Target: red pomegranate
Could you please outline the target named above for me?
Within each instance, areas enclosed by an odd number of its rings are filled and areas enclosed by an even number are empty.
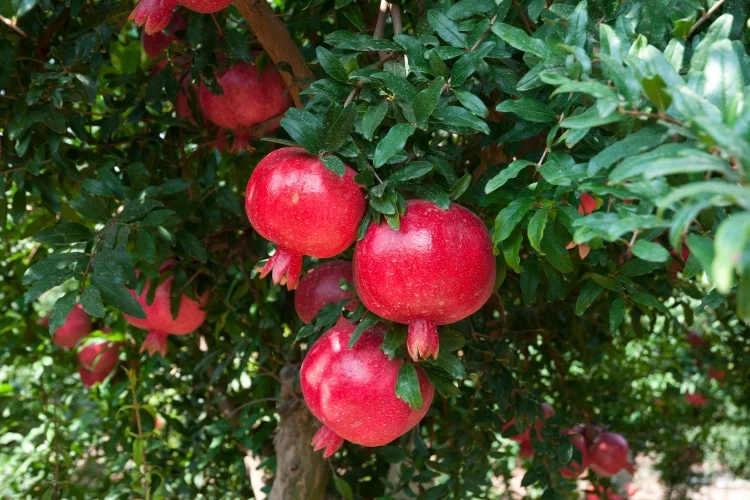
[[[172,17],[167,29],[150,34],[144,31],[141,40],[142,46],[147,56],[151,59],[158,57],[164,49],[173,42],[181,40],[174,33],[187,29],[187,22],[183,16],[176,14]]]
[[[598,474],[602,476],[611,477],[627,466],[630,450],[626,439],[620,434],[605,431],[598,434],[589,449],[589,453],[591,458],[591,468]]]
[[[702,394],[698,393],[685,393],[685,399],[688,404],[697,408],[700,408],[706,405],[708,401]]]
[[[571,436],[570,438],[570,442],[581,451],[582,459],[582,465],[575,460],[571,460],[567,467],[559,469],[561,476],[567,479],[575,479],[588,467],[590,462],[589,451],[587,450],[585,440],[579,433],[579,428],[574,428],[562,432],[562,434]]]
[[[439,340],[436,326],[456,322],[474,313],[483,306],[493,291],[496,271],[490,236],[482,221],[473,213],[459,205],[452,204],[448,210],[443,210],[428,201],[410,200],[397,232],[384,222],[370,225],[364,238],[357,243],[354,254],[353,267],[354,284],[359,298],[369,310],[384,318],[409,325],[407,345],[410,356],[415,360],[431,356],[438,358]]]
[[[549,404],[545,402],[540,404],[544,420],[551,418],[555,413],[555,409]],[[521,443],[526,440],[530,440],[530,429],[526,429],[522,434],[510,437],[511,440]],[[502,432],[503,432],[512,427],[515,423],[515,417],[502,426]],[[534,426],[537,431],[541,431],[544,426],[544,421],[537,421]]]
[[[193,332],[201,326],[206,316],[206,312],[202,308],[206,305],[210,294],[207,290],[197,302],[183,293],[176,318],[172,316],[170,305],[171,295],[171,289],[174,278],[170,276],[158,285],[151,304],[147,303],[150,279],[145,285],[141,294],[137,295],[135,291],[130,291],[143,308],[146,314],[146,319],[141,319],[126,315],[123,316],[131,325],[149,332],[141,347],[141,351],[147,351],[151,356],[158,351],[163,358],[168,351],[167,335],[185,335]],[[160,270],[164,272],[171,268],[175,263],[167,262]]]
[[[96,383],[104,381],[114,368],[119,360],[120,343],[99,342],[97,343],[88,343],[78,354],[78,358],[80,365],[79,374],[85,386],[90,387]]]
[[[523,459],[529,459],[533,457],[535,453],[533,449],[532,444],[530,438],[526,438],[519,442],[520,446],[519,451],[519,457]]]
[[[716,380],[720,382],[723,380],[726,374],[726,371],[714,367],[710,367],[708,370],[708,377],[712,379]]]
[[[80,304],[76,304],[66,318],[62,326],[55,330],[52,342],[63,348],[68,349],[74,347],[79,341],[87,336],[92,330],[92,326],[90,316],[85,312]],[[49,317],[41,319],[40,323],[44,326],[49,327]]]
[[[600,485],[595,488],[592,484],[587,491],[586,500],[624,500],[626,498],[616,493],[610,488],[605,489]]]
[[[140,0],[135,8],[128,17],[128,20],[134,20],[139,27],[145,24],[145,32],[148,34],[154,34],[161,31],[166,28],[172,15],[173,10],[178,6],[182,6],[188,9],[196,12],[205,14],[217,12],[225,8],[232,3],[232,0]]]
[[[246,212],[252,226],[261,236],[277,244],[277,250],[260,272],[262,278],[272,271],[274,283],[286,284],[290,291],[297,287],[302,265],[302,256],[307,255],[319,258],[329,258],[341,253],[356,240],[358,223],[364,214],[366,203],[362,189],[354,180],[355,172],[347,166],[344,176],[339,176],[327,169],[319,159],[300,148],[282,148],[269,154],[257,165],[248,182],[246,196]]]
[[[319,311],[326,305],[330,303],[337,303],[342,300],[352,297],[352,293],[341,288],[340,283],[342,279],[352,283],[352,264],[346,261],[336,260],[321,264],[310,270],[306,276],[300,280],[299,285],[295,293],[294,303],[297,314],[305,324],[310,324]],[[348,304],[347,309],[352,307]]]
[[[365,331],[351,350],[348,346],[349,339],[356,328],[354,324],[342,319],[313,345],[302,364],[300,378],[303,395],[310,411],[324,424],[312,440],[316,450],[325,448],[324,457],[330,456],[347,440],[363,446],[373,447],[387,444],[413,428],[426,415],[434,395],[434,388],[421,368],[416,368],[423,401],[422,409],[411,410],[407,403],[396,397],[394,390],[403,359],[395,358],[390,361],[380,348],[386,329],[379,325]]]
[[[223,95],[215,95],[202,83],[198,91],[198,102],[202,112],[206,119],[224,129],[234,130],[235,134],[233,151],[237,152],[247,148],[249,139],[249,129],[257,125],[285,112],[291,106],[291,100],[281,75],[270,66],[260,71],[254,64],[239,62],[216,77],[223,90]]]
[[[694,348],[698,348],[707,345],[708,343],[700,334],[693,330],[691,330],[686,334],[686,338],[689,344]]]
[[[597,203],[595,198],[588,194],[582,194],[579,200],[578,212],[585,216],[590,214],[596,210]]]

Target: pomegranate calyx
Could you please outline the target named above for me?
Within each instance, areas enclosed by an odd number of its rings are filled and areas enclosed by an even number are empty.
[[[426,359],[431,356],[436,360],[439,353],[439,338],[437,328],[435,324],[427,320],[421,319],[416,319],[409,322],[409,326],[407,340],[407,345],[408,353],[415,362],[421,358]]]
[[[334,454],[344,443],[344,439],[331,430],[331,429],[324,425],[316,433],[313,438],[311,443],[313,446],[315,451],[325,448],[323,455],[325,459]]]
[[[167,333],[155,330],[150,330],[140,349],[141,353],[145,351],[151,356],[158,352],[162,358],[166,356],[168,350]]]
[[[302,269],[302,256],[287,251],[279,247],[275,254],[269,258],[267,262],[263,268],[259,270],[261,278],[265,278],[271,271],[274,284],[286,285],[289,290],[295,290],[298,284]]]
[[[140,0],[138,4],[128,17],[128,20],[134,20],[137,26],[141,26],[145,24],[145,32],[150,35],[157,33],[165,29],[168,25],[173,11],[177,4],[177,0]]]

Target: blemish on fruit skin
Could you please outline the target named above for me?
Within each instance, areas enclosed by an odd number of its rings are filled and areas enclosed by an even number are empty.
[[[297,204],[299,200],[299,194],[298,192],[294,192],[292,196],[292,202],[293,204]]]

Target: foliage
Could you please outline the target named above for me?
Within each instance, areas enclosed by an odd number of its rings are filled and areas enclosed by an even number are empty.
[[[280,369],[300,364],[308,344],[337,320],[342,307],[327,307],[312,327],[303,328],[293,309],[293,294],[257,277],[254,266],[268,255],[268,245],[249,226],[240,204],[252,167],[279,142],[303,146],[339,174],[342,162],[354,167],[370,202],[360,232],[381,219],[397,229],[408,198],[422,198],[445,208],[453,201],[474,210],[491,228],[498,266],[497,292],[479,313],[441,332],[441,357],[425,366],[440,395],[419,427],[388,447],[372,449],[348,445],[332,459],[337,478],[327,488],[346,497],[374,498],[410,491],[422,498],[497,497],[492,479],[509,480],[516,446],[501,436],[503,424],[516,417],[515,434],[539,416],[538,401],[552,402],[558,414],[545,427],[523,482],[544,499],[575,497],[575,485],[555,472],[571,458],[571,447],[558,431],[582,423],[603,426],[626,436],[634,452],[657,454],[669,484],[689,484],[689,465],[705,453],[740,474],[747,474],[746,450],[727,446],[733,436],[746,435],[750,398],[747,326],[750,319],[750,77],[745,1],[557,0],[415,0],[392,6],[384,36],[373,36],[379,3],[348,0],[277,1],[273,3],[316,74],[303,93],[304,108],[290,108],[276,133],[241,154],[219,154],[215,127],[202,119],[190,94],[194,122],[174,117],[182,77],[221,93],[214,73],[239,59],[272,66],[235,6],[211,16],[183,12],[188,21],[183,44],[171,44],[160,64],[143,55],[137,28],[125,21],[132,2],[34,0],[2,4],[0,12],[16,29],[0,24],[0,214],[2,241],[0,388],[2,497],[230,497],[251,494],[241,448],[258,455],[269,477],[277,466],[271,437],[279,426]],[[210,287],[209,317],[198,334],[175,338],[166,360],[137,352],[144,333],[126,324],[121,314],[144,314],[127,289],[139,288],[168,259],[176,259],[173,289],[197,296]],[[127,342],[120,368],[106,383],[84,391],[76,374],[75,354],[56,347],[49,339],[76,301],[108,332],[93,335]],[[403,355],[404,332],[393,324],[383,349],[391,355]],[[704,408],[688,407],[682,395],[700,391],[710,399]],[[584,193],[596,200],[596,211],[584,216],[576,209]],[[403,376],[398,393],[413,400],[416,378]],[[722,385],[705,374],[710,366],[729,371]],[[710,343],[691,349],[685,337],[692,330]],[[352,314],[367,325],[378,319],[361,308]],[[40,315],[52,313],[49,332],[37,323]],[[237,408],[229,415],[221,409],[228,398]]]

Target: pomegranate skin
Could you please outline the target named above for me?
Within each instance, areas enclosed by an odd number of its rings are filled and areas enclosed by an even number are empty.
[[[144,31],[142,35],[141,41],[144,51],[149,58],[153,59],[159,56],[163,50],[173,42],[181,40],[174,33],[187,29],[187,22],[183,16],[177,14],[172,17],[167,30],[157,32],[150,34]]]
[[[337,260],[324,263],[310,270],[306,276],[300,280],[299,285],[295,292],[294,303],[297,314],[305,324],[310,324],[319,311],[329,303],[337,303],[342,300],[352,297],[352,293],[341,288],[340,283],[342,279],[352,283],[352,266],[350,262]]]
[[[119,360],[119,351],[122,343],[98,342],[100,343],[88,343],[78,354],[78,358],[80,365],[79,374],[85,387],[90,387],[99,382],[103,382],[109,375],[115,367]]]
[[[91,319],[89,315],[85,312],[80,304],[76,304],[66,318],[62,326],[55,330],[52,342],[63,348],[68,349],[72,348],[82,339],[89,335],[92,329]],[[45,318],[42,322],[45,326],[49,326],[49,318]]]
[[[706,405],[708,400],[700,393],[685,393],[685,399],[688,404],[697,408],[702,407]]]
[[[216,77],[223,90],[223,95],[215,95],[202,82],[197,93],[199,106],[206,119],[222,128],[235,131],[235,139],[232,151],[237,152],[247,148],[250,137],[247,130],[285,112],[290,106],[292,101],[281,76],[272,66],[259,71],[254,64],[239,62]]]
[[[589,449],[591,460],[591,468],[599,475],[607,477],[613,476],[628,465],[629,447],[626,439],[620,434],[608,432],[601,432],[596,438]]]
[[[128,20],[134,20],[137,26],[145,25],[145,33],[152,34],[162,31],[168,24],[173,11],[178,6],[183,6],[192,11],[205,14],[217,12],[224,9],[232,3],[232,0],[140,0],[135,8],[128,17]]]
[[[418,410],[413,410],[402,400],[396,397],[394,392],[399,370],[404,363],[404,359],[389,360],[380,348],[386,329],[379,325],[364,332],[352,349],[348,349],[348,341],[357,326],[347,321],[340,321],[322,336],[309,351],[302,365],[300,379],[304,399],[314,416],[324,424],[314,441],[316,448],[327,447],[325,456],[330,456],[341,444],[343,440],[370,447],[385,445],[412,429],[426,415],[434,396],[434,388],[421,368],[416,368],[424,406]]]
[[[332,257],[342,252],[356,240],[358,225],[365,211],[366,201],[362,189],[354,180],[355,172],[348,165],[343,176],[339,176],[327,169],[319,159],[300,148],[283,148],[270,153],[257,165],[248,182],[246,194],[246,212],[251,225],[261,236],[277,244],[277,250],[260,273],[263,277],[273,270],[274,283],[286,284],[289,290],[296,288],[300,277],[303,254],[323,259]]]
[[[616,493],[610,488],[604,489],[600,484],[596,489],[591,485],[587,491],[586,500],[624,500],[626,498]]]
[[[409,324],[407,346],[413,359],[432,357],[437,358],[439,348],[436,325],[454,323],[474,313],[483,306],[493,291],[496,271],[490,236],[482,221],[470,211],[454,203],[446,211],[429,202],[421,200],[409,200],[398,231],[393,230],[384,222],[370,226],[365,236],[355,247],[353,266],[354,285],[359,298],[369,310],[382,317],[396,322]]]
[[[575,479],[590,465],[590,458],[589,451],[587,450],[584,438],[579,434],[575,434],[570,439],[571,443],[581,451],[582,459],[582,464],[579,464],[577,461],[573,460],[565,467],[559,469],[559,472],[563,478],[570,479]],[[570,431],[563,431],[563,434],[576,433],[575,429],[571,429]]]

